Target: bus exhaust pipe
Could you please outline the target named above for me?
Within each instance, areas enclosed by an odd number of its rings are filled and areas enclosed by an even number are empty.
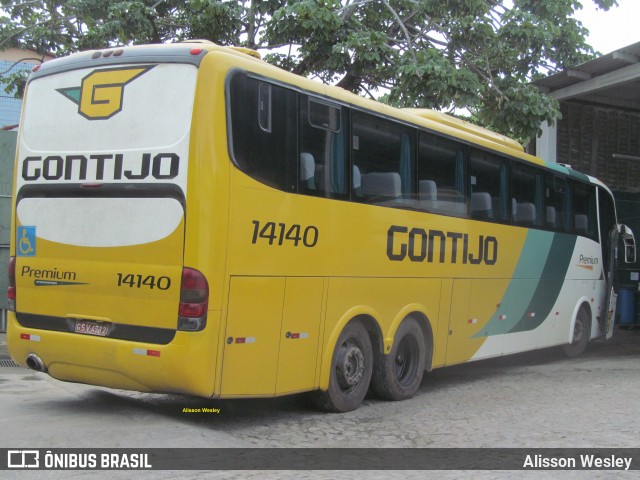
[[[26,363],[29,368],[36,371],[46,373],[47,369],[43,362],[37,355],[33,354],[29,354],[26,359]]]

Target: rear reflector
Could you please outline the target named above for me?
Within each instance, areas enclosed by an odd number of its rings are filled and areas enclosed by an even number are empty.
[[[16,279],[15,275],[16,267],[16,258],[12,256],[9,260],[8,271],[8,288],[7,292],[8,302],[8,309],[11,311],[15,311],[16,307]]]
[[[42,338],[38,335],[21,333],[20,335],[20,339],[22,340],[35,341],[39,342],[41,339]]]
[[[138,355],[156,357],[160,357],[161,353],[160,351],[155,350],[151,350],[139,348],[134,348],[133,351],[134,354]]]
[[[183,268],[181,285],[178,326],[178,330],[193,331],[198,331],[203,329],[206,325],[206,318],[208,306],[208,298],[209,292],[208,283],[204,275],[197,270],[186,267]]]

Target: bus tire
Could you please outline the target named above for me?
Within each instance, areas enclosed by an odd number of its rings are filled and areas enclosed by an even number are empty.
[[[571,343],[563,346],[563,350],[565,355],[570,358],[576,357],[582,354],[585,350],[589,341],[591,331],[590,318],[588,310],[584,306],[579,309],[576,319]]]
[[[424,335],[417,321],[411,317],[402,322],[395,335],[392,348],[388,355],[383,354],[373,375],[372,384],[373,391],[379,398],[397,401],[412,398],[420,386],[425,368],[426,354]]]
[[[373,369],[373,357],[371,341],[368,332],[360,321],[353,321],[345,326],[336,343],[332,357],[331,370],[329,385],[327,392],[320,390],[312,392],[314,403],[323,410],[331,412],[347,412],[357,409],[362,402],[368,390]]]

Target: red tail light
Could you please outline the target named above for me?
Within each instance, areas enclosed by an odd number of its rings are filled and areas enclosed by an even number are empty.
[[[10,311],[15,311],[16,305],[16,278],[15,274],[16,268],[16,258],[12,256],[9,260],[8,275],[8,288],[7,292],[8,302],[8,306]]]
[[[183,268],[181,285],[178,328],[180,330],[196,331],[201,330],[205,327],[208,304],[209,289],[207,279],[200,271],[186,267]]]

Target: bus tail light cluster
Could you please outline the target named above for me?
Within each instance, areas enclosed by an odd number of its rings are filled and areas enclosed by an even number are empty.
[[[197,270],[191,268],[185,267],[182,272],[179,311],[178,330],[193,331],[203,330],[206,325],[209,292],[208,283],[204,275]]]
[[[16,305],[16,278],[15,274],[16,268],[16,258],[12,256],[9,260],[8,277],[8,288],[7,292],[8,302],[8,309],[11,311],[15,311]]]

